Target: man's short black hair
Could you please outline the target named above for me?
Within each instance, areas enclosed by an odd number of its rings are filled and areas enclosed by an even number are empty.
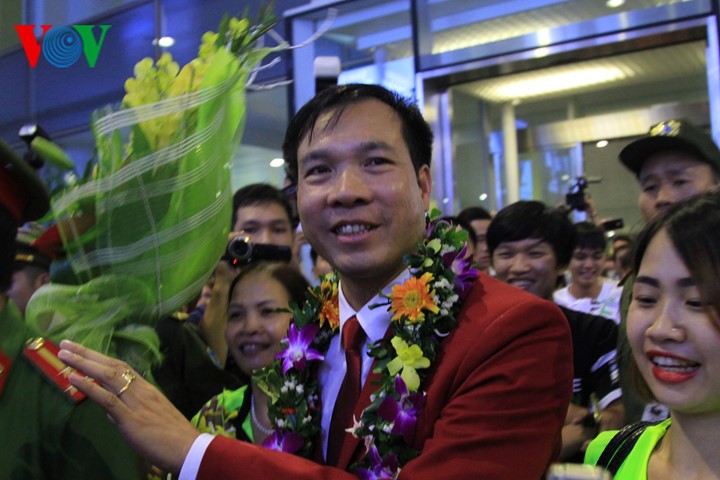
[[[607,240],[604,230],[597,224],[585,221],[575,224],[575,228],[577,232],[577,243],[576,248],[580,249],[601,250],[605,251],[607,247]]]
[[[491,258],[496,249],[504,242],[512,242],[530,239],[538,239],[551,245],[556,257],[558,266],[568,266],[576,243],[576,231],[572,223],[563,212],[547,206],[543,203],[538,201],[518,201],[500,210],[492,220],[487,230],[487,243]]]
[[[274,203],[280,205],[287,213],[289,223],[293,226],[295,225],[292,208],[288,199],[281,190],[269,184],[263,183],[254,183],[241,188],[236,191],[233,197],[233,206],[231,224],[232,229],[237,221],[237,212],[239,208],[261,204],[270,203]]]
[[[432,150],[433,133],[417,106],[410,100],[381,86],[361,84],[349,84],[324,89],[301,108],[293,118],[288,126],[283,144],[283,153],[287,166],[288,175],[295,184],[298,179],[298,162],[297,153],[299,145],[308,134],[311,139],[318,119],[326,112],[333,110],[333,116],[327,125],[331,128],[336,125],[346,106],[373,99],[379,100],[392,108],[398,115],[402,123],[402,135],[407,147],[416,173],[424,165],[430,165]]]
[[[467,223],[477,220],[491,220],[492,216],[486,209],[480,206],[471,206],[463,209],[456,217]]]

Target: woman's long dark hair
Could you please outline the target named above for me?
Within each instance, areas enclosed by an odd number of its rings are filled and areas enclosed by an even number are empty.
[[[254,273],[266,273],[271,277],[279,282],[286,290],[291,301],[296,301],[299,305],[305,301],[305,294],[310,284],[298,269],[286,263],[261,261],[252,264],[243,268],[230,285],[229,294],[229,301],[232,301],[233,292],[240,281],[247,276]]]

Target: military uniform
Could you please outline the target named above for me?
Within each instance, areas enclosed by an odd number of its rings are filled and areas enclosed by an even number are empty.
[[[140,479],[140,462],[102,409],[93,402],[82,400],[82,394],[70,386],[67,377],[69,370],[58,358],[52,344],[41,341],[31,342],[37,335],[23,320],[20,312],[13,302],[4,295],[14,264],[14,247],[17,225],[41,217],[49,209],[49,198],[46,190],[33,170],[0,141],[0,398],[0,480],[87,479]]]
[[[4,353],[0,381],[4,380],[0,401],[0,480],[41,479],[136,479],[140,477],[140,465],[137,457],[101,408],[89,401],[74,402],[70,395],[46,377],[32,361],[24,357],[23,352],[27,340],[33,338],[33,332],[24,324],[19,310],[9,301],[0,315],[0,351]]]

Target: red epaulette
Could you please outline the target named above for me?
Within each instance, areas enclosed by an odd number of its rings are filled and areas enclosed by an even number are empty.
[[[57,355],[60,349],[57,345],[48,339],[39,337],[28,340],[23,353],[26,359],[34,366],[54,385],[66,394],[73,402],[77,403],[85,398],[85,394],[81,392],[69,382],[69,375],[77,371],[73,368],[68,366],[61,361]],[[82,374],[78,370],[77,373]]]
[[[10,369],[13,363],[11,358],[7,356],[4,352],[0,351],[0,396],[2,395],[5,385],[7,379],[9,375]]]

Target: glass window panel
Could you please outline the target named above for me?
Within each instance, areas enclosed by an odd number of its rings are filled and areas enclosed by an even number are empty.
[[[304,41],[327,24],[328,15],[331,11],[337,14],[325,33],[313,43],[295,52],[293,56],[296,107],[309,99],[315,91],[313,71],[315,58],[323,56],[339,57],[342,71],[338,83],[363,82],[383,85],[410,95],[414,92],[414,67],[410,10],[410,0],[364,0],[360,1],[335,3],[330,9],[326,6],[319,9],[295,13],[290,12],[289,18],[292,25],[292,43],[297,44]]]
[[[594,0],[419,0],[418,5],[418,27],[419,61],[420,71],[459,62],[491,57],[544,47],[577,39],[601,35],[629,29],[711,13],[710,0],[630,0],[613,2],[618,6],[609,6],[610,2]],[[541,49],[537,55],[544,55]]]
[[[135,4],[142,3],[137,0],[53,0],[51,1],[26,1],[28,17],[27,15],[28,23],[38,25],[45,24],[58,26],[59,25],[68,25],[81,23],[85,20],[94,18],[111,11]]]

